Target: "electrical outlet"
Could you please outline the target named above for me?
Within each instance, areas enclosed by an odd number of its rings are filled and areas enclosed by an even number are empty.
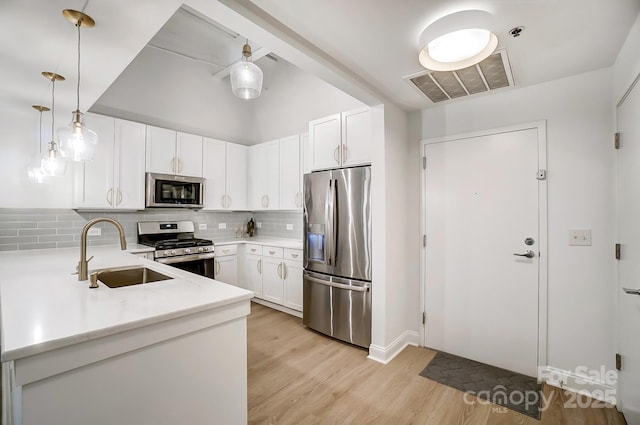
[[[207,230],[207,224],[205,223],[203,224],[199,224],[199,230]]]
[[[101,228],[97,227],[91,227],[88,232],[88,236],[101,236]]]
[[[592,246],[591,235],[591,229],[573,229],[568,231],[569,237],[569,246]]]
[[[261,228],[262,224],[261,222],[256,222],[256,228]]]
[[[226,229],[227,225],[226,227],[226,223],[219,223],[218,225],[218,229]]]
[[[293,230],[293,225],[291,224],[286,224],[286,230]]]

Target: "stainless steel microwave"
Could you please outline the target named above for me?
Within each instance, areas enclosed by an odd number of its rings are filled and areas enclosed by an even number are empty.
[[[205,178],[153,173],[146,173],[146,207],[167,207],[190,208],[204,208],[204,190]]]

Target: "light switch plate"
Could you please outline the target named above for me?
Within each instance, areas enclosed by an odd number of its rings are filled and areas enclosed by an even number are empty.
[[[92,227],[94,228],[90,228],[88,232],[88,236],[101,236],[101,228],[97,227]]]
[[[261,228],[262,224],[261,222],[256,222],[256,226],[257,228]]]
[[[207,230],[207,224],[205,223],[203,224],[199,224],[199,230]]]
[[[592,244],[591,233],[591,229],[572,229],[568,231],[569,239],[569,246],[591,246]]]
[[[226,227],[226,223],[219,223],[218,225],[218,229],[226,229],[227,225]]]
[[[291,224],[286,224],[286,230],[293,230],[293,225]]]

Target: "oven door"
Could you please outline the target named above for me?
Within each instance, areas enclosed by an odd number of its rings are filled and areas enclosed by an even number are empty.
[[[164,258],[157,258],[155,261],[175,267],[195,274],[214,279],[214,253],[208,253],[206,254],[202,254],[188,255],[176,257]]]

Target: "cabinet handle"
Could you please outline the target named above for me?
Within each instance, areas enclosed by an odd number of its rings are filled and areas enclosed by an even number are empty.
[[[347,146],[343,144],[342,147],[342,154],[343,164],[347,161],[348,157],[348,151]]]
[[[253,252],[256,252],[256,249],[255,248],[251,248],[252,253]]]
[[[288,275],[288,270],[286,265],[287,264],[283,262],[282,265],[282,269],[283,277],[281,278],[286,279]]]
[[[270,207],[269,206],[269,195],[265,195],[266,197],[266,208]]]
[[[298,258],[299,255],[297,254],[291,254],[292,258]]]
[[[117,195],[116,206],[120,205],[122,201],[123,197],[122,193],[118,187],[117,191]]]
[[[338,156],[339,154],[340,145],[339,145],[335,148],[334,152],[333,157],[334,155],[334,161],[335,159],[336,163],[340,164],[340,161]]]
[[[228,253],[231,251],[229,250],[223,250],[223,253]]]
[[[216,261],[214,258],[214,272],[216,276],[220,273],[220,264],[217,259]]]
[[[283,275],[282,277],[282,263],[279,263],[277,269],[277,271],[278,277],[282,279]]]
[[[270,255],[274,255],[275,253],[275,251],[269,251]]]
[[[225,195],[222,195],[220,199],[220,203],[222,208],[226,208],[226,202]]]
[[[178,158],[177,160],[178,168],[178,173],[182,171],[183,167],[183,163],[182,159]]]
[[[232,199],[230,195],[226,195],[227,199],[227,203],[226,207],[227,209],[231,207],[232,203]]]
[[[175,163],[176,161],[176,157],[173,157],[171,160],[171,168],[173,173],[176,173],[176,167]]]
[[[262,274],[262,259],[260,259],[257,264],[257,269],[259,274]]]
[[[112,202],[112,193],[113,189],[111,187],[107,192],[106,196],[106,200],[109,205],[113,205]]]

